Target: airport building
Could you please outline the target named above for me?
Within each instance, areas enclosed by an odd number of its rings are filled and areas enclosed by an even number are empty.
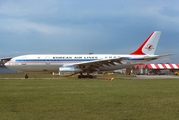
[[[136,65],[132,67],[131,72],[132,74],[143,75],[172,75],[177,71],[179,71],[179,64],[139,64],[141,65]]]

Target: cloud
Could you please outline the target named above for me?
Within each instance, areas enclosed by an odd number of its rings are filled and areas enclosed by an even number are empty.
[[[129,0],[125,1],[113,0],[109,1],[109,0],[70,0],[31,0],[8,0],[4,1],[0,1],[0,37],[1,41],[0,50],[3,53],[15,54],[28,53],[87,53],[91,52],[98,53],[129,53],[135,49],[153,30],[162,30],[161,42],[159,44],[159,48],[158,53],[168,53],[169,50],[178,54],[175,49],[179,45],[178,38],[179,31],[178,8],[179,3],[177,0],[171,1],[152,0],[148,1],[135,1]],[[169,42],[169,40],[175,41],[175,43]]]
[[[161,14],[169,17],[177,17],[178,19],[179,15],[179,10],[166,6],[165,7],[164,6],[162,10],[160,10],[160,12]]]
[[[39,24],[31,22],[26,21],[24,20],[12,19],[8,19],[4,20],[0,19],[0,22],[4,24],[1,27],[1,29],[6,30],[12,32],[18,33],[19,34],[23,34],[29,32],[38,32],[44,34],[69,34],[70,32],[70,30],[63,27],[59,27],[43,24]]]
[[[5,15],[7,17],[28,17],[37,16],[37,18],[39,14],[39,16],[49,14],[53,12],[55,8],[54,9],[55,3],[55,1],[53,0],[50,1],[46,0],[41,1],[31,0],[25,0],[27,1],[21,0],[9,0],[1,2],[0,7],[0,13],[1,15]]]

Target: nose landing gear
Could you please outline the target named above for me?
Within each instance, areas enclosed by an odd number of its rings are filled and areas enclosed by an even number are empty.
[[[25,79],[28,79],[28,74],[26,72],[25,77]]]

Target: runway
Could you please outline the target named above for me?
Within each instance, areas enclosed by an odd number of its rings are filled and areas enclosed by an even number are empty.
[[[135,75],[137,76],[129,77],[115,77],[117,78],[113,77],[116,79],[116,78],[119,79],[179,79],[179,76],[175,75]],[[49,77],[45,78],[47,77],[42,78],[44,77],[36,78],[38,77],[33,78],[33,77],[26,79],[22,77],[23,78],[17,77],[18,78],[13,77],[15,78],[11,77],[9,78],[7,77],[0,77],[0,80],[5,79],[9,80],[7,79],[21,80],[27,80],[38,79],[42,79],[46,80],[50,79],[53,80],[51,79],[55,80],[56,78],[56,80],[61,79],[70,79],[73,77],[60,77],[52,78]],[[96,78],[96,79],[100,78],[100,76]],[[111,77],[113,76],[109,76],[107,77]]]

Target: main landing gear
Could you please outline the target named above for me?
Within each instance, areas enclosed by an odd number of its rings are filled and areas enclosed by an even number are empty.
[[[78,77],[79,79],[84,78],[95,78],[91,75],[78,75]]]
[[[81,72],[79,76],[78,74],[78,77],[79,79],[84,78],[94,78],[94,76],[90,75],[90,73],[88,69],[87,71],[87,75],[83,75]]]

